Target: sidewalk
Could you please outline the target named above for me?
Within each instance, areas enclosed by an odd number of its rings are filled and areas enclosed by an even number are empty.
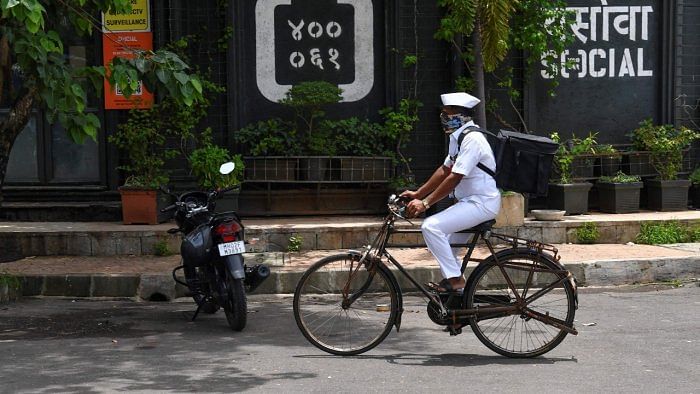
[[[122,297],[149,300],[169,300],[186,295],[185,289],[174,283],[170,271],[180,263],[179,255],[165,257],[145,256],[45,256],[29,257],[13,262],[0,264],[0,273],[22,277],[24,296],[100,297]],[[658,246],[602,244],[589,245],[557,244],[561,261],[575,276],[581,286],[605,286],[690,279],[700,277],[700,243]],[[321,258],[345,251],[342,250],[318,250],[299,253],[285,253],[275,252],[246,254],[246,264],[264,263],[270,265],[272,275],[255,293],[293,293],[297,281],[309,265]],[[419,282],[435,281],[441,278],[437,265],[426,248],[413,248],[389,249],[393,256],[403,264]],[[395,272],[403,290],[412,290],[410,284],[400,273]],[[483,248],[478,248],[474,257],[485,257],[489,252]]]
[[[0,261],[17,260],[0,264],[0,276],[8,274],[22,278],[23,294],[27,296],[100,297],[123,297],[147,299],[172,299],[186,294],[185,289],[175,285],[171,275],[172,269],[180,264],[180,256],[154,257],[155,245],[165,243],[170,251],[179,251],[180,236],[167,234],[173,223],[128,226],[113,222],[0,222]],[[700,210],[675,212],[643,212],[632,214],[593,214],[568,216],[561,222],[541,222],[528,218],[522,226],[500,228],[493,231],[554,244],[558,249],[561,261],[575,276],[582,286],[607,286],[700,278],[700,244],[652,246],[632,244],[642,222],[674,220],[693,226],[700,226]],[[292,293],[298,280],[309,265],[321,258],[369,244],[381,226],[382,218],[374,216],[325,216],[294,218],[244,218],[247,239],[258,238],[259,242],[245,256],[247,265],[265,263],[271,267],[271,276],[255,293]],[[411,273],[420,282],[441,280],[437,263],[424,246],[411,248],[395,248],[389,250]],[[600,234],[599,243],[592,245],[576,245],[576,228],[588,222],[595,222]],[[396,235],[391,241],[400,245],[421,245],[421,233]],[[302,253],[284,253],[291,235],[303,238]],[[412,285],[397,273],[402,289],[410,291]],[[486,257],[487,251],[483,248],[476,250],[474,258]],[[411,227],[409,223],[396,221],[399,227]],[[414,224],[417,229],[421,221],[417,219]]]

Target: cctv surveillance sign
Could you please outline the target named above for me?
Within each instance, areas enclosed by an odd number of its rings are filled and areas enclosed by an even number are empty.
[[[292,86],[304,81],[323,80],[338,85],[343,91],[343,102],[351,102],[361,100],[369,94],[374,84],[374,56],[373,5],[371,0],[339,0],[331,6],[321,6],[318,2],[295,0],[258,0],[255,7],[256,43],[256,80],[258,89],[268,101],[278,102]]]

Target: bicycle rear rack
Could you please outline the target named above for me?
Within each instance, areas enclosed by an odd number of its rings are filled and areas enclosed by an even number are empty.
[[[496,233],[490,233],[490,237],[496,238],[506,242],[506,243],[510,244],[513,249],[520,247],[525,247],[528,249],[536,251],[539,253],[546,251],[551,253],[553,260],[559,262],[561,257],[558,253],[558,249],[554,246],[550,244],[544,243],[537,241],[504,234]]]

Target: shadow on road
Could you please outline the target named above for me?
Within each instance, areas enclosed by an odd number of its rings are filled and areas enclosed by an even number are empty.
[[[469,367],[475,366],[496,365],[549,365],[561,362],[569,362],[578,363],[577,359],[573,357],[569,358],[555,358],[545,357],[525,359],[508,358],[498,355],[489,356],[474,354],[422,354],[400,353],[389,355],[370,355],[348,356],[344,357],[340,356],[326,355],[299,355],[293,356],[294,358],[311,359],[339,359],[376,360],[383,360],[390,364],[403,365]]]

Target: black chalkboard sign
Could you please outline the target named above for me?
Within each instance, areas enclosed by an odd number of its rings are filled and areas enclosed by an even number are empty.
[[[330,7],[320,7],[314,2],[297,2],[292,5],[276,7],[274,16],[276,77],[278,83],[294,85],[300,82],[312,80],[322,80],[337,84],[353,83],[355,67],[354,49],[355,45],[354,28],[354,8],[348,4],[340,4]]]
[[[241,127],[256,121],[276,117],[289,119],[292,115],[288,109],[278,103],[291,87],[305,81],[328,81],[342,89],[342,101],[326,109],[329,116],[340,118],[354,116],[379,119],[378,110],[386,106],[385,83],[385,0],[259,0],[243,2],[236,7],[234,19],[240,22],[236,31],[237,45],[231,50],[238,68],[235,72],[237,81],[230,85],[234,98],[236,124]]]
[[[530,126],[533,131],[542,135],[556,131],[565,136],[571,135],[584,136],[591,132],[599,132],[599,142],[616,143],[629,143],[628,135],[643,119],[650,118],[659,121],[661,109],[661,25],[663,10],[659,0],[601,0],[597,1],[569,0],[568,7],[576,13],[576,23],[572,26],[576,40],[561,57],[575,60],[577,64],[576,70],[562,70],[555,98],[548,96],[550,78],[541,66],[536,72],[529,93],[534,105],[530,107]]]

